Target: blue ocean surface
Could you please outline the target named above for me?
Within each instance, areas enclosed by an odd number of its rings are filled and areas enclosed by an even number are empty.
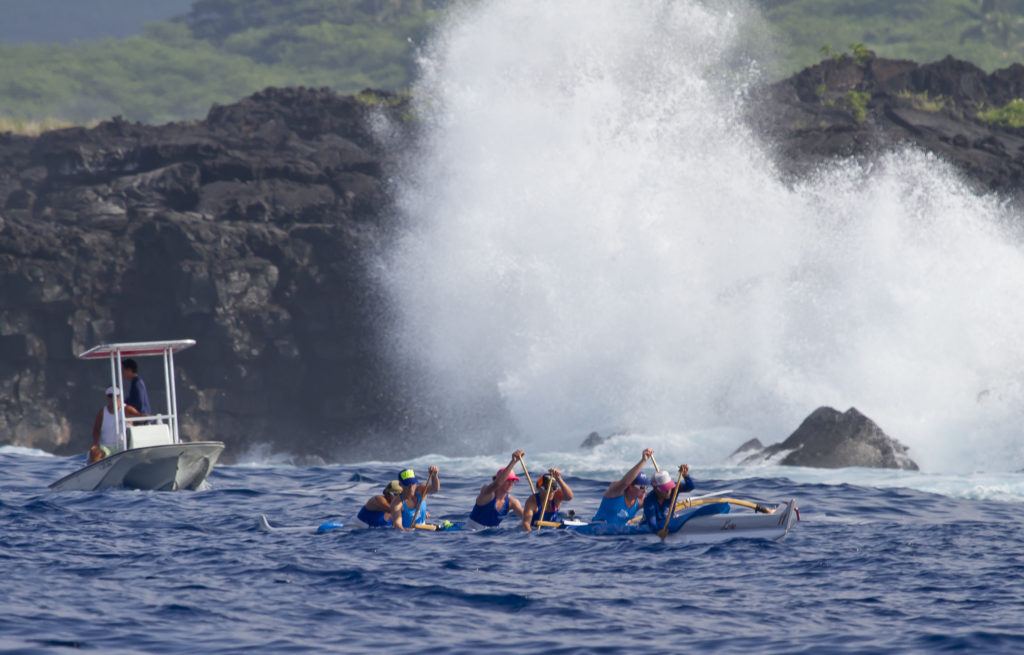
[[[903,487],[799,482],[780,476],[721,480],[696,474],[699,492],[729,488],[733,495],[770,501],[798,498],[802,518],[785,541],[735,540],[713,545],[686,545],[650,536],[594,537],[553,530],[527,535],[515,529],[438,533],[343,529],[317,536],[312,531],[325,520],[351,521],[361,504],[394,476],[398,465],[219,466],[211,476],[209,491],[172,493],[113,490],[95,493],[49,492],[45,486],[78,467],[81,458],[60,458],[9,448],[0,450],[0,651],[7,653],[134,652],[164,653],[421,652],[653,653],[902,652],[942,651],[1021,652],[1024,648],[1024,505],[1018,502],[956,498]],[[465,519],[477,490],[493,467],[465,462],[441,466],[442,491],[431,503],[432,518]],[[589,518],[608,480],[568,471],[577,499],[570,505]],[[262,513],[275,525],[305,528],[301,531],[264,532],[256,525]]]

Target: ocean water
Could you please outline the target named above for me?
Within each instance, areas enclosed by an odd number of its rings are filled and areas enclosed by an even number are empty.
[[[700,493],[732,488],[734,495],[773,501],[797,498],[802,518],[784,541],[736,540],[714,545],[683,545],[650,537],[590,537],[554,530],[528,535],[512,529],[471,533],[401,533],[391,530],[342,530],[318,536],[311,531],[324,520],[350,521],[362,503],[398,471],[399,463],[311,467],[256,464],[217,467],[206,491],[174,493],[124,491],[52,493],[45,486],[78,466],[80,460],[0,447],[0,652],[8,653],[499,652],[609,653],[637,649],[647,652],[912,652],[931,651],[1020,652],[1024,645],[1024,495],[1024,475],[950,476],[854,470],[694,468]],[[432,517],[465,520],[478,486],[503,462],[493,458],[453,459],[427,457],[412,463],[421,468],[434,461],[441,469],[442,491],[431,503]],[[533,456],[534,465],[563,465],[578,499],[569,504],[586,517],[595,508],[606,483],[627,461],[602,471],[590,457],[553,453]],[[309,526],[309,532],[263,532],[256,527],[261,512],[277,526]]]

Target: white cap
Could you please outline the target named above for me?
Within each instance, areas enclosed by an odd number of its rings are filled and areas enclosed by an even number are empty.
[[[660,489],[664,491],[670,490],[675,487],[675,483],[672,479],[671,476],[667,470],[662,469],[655,474],[653,479],[652,486],[657,489]],[[667,490],[662,488],[667,485]]]
[[[107,388],[105,392],[107,396],[120,396],[120,390],[116,387],[112,386]]]

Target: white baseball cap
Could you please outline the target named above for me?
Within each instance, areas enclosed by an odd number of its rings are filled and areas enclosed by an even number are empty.
[[[662,469],[655,474],[653,479],[652,486],[657,489],[661,490],[662,492],[666,492],[672,489],[676,486],[669,473],[667,470]]]
[[[106,396],[120,396],[120,391],[117,387],[111,386],[106,389]]]

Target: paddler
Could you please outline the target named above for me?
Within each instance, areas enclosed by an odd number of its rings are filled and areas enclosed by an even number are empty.
[[[367,528],[392,527],[391,517],[402,493],[402,487],[398,480],[392,480],[384,488],[381,494],[371,497],[360,510],[357,516],[357,521]]]
[[[642,470],[646,464],[653,456],[653,450],[648,448],[643,451],[641,459],[619,480],[611,483],[604,494],[599,508],[591,520],[595,522],[604,522],[611,525],[624,525],[637,514],[643,506],[647,486],[650,482]]]
[[[524,508],[522,519],[522,526],[525,531],[530,532],[538,520],[551,521],[556,522],[560,520],[558,513],[561,503],[573,500],[573,492],[563,478],[559,469],[552,468],[538,480],[535,494],[531,495]],[[550,483],[551,492],[542,518],[541,510]]]
[[[514,486],[520,479],[513,470],[526,454],[521,450],[515,450],[508,465],[497,472],[490,483],[482,487],[477,497],[469,518],[468,527],[475,529],[482,529],[498,527],[510,511],[521,517],[523,513],[523,507],[517,499],[511,496],[511,492]]]
[[[674,508],[669,508],[676,484],[667,470],[663,469],[655,473],[652,483],[653,492],[648,494],[643,504],[643,522],[654,532],[661,530],[665,524],[666,512],[670,515],[674,515]],[[680,492],[691,492],[695,487],[693,482],[689,475],[689,467],[685,463],[682,467],[683,481]]]
[[[396,529],[411,530],[415,524],[422,524],[426,522],[428,504],[425,498],[426,493],[436,493],[441,489],[437,466],[430,466],[428,470],[428,479],[426,483],[420,484],[413,469],[409,468],[401,471],[398,477],[402,490],[400,497],[393,506],[392,513],[392,521]]]

